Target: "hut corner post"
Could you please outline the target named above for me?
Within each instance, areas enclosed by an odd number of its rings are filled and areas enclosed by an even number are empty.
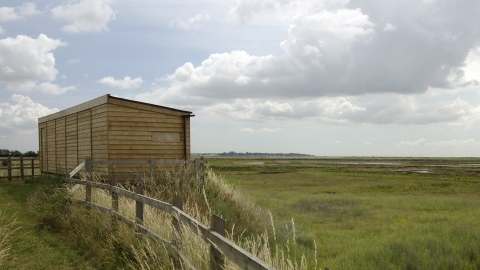
[[[183,115],[183,135],[184,153],[184,160],[187,161],[188,159],[187,152],[187,126],[186,128],[187,122],[187,117],[189,117],[190,116]]]

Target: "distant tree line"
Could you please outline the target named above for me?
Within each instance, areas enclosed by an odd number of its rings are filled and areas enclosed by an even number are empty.
[[[219,156],[269,156],[288,157],[298,157],[315,156],[313,155],[296,153],[272,153],[250,152],[246,152],[244,153],[240,152],[238,153],[234,151],[229,151],[231,152],[225,152],[216,154]]]
[[[0,157],[18,157],[22,156],[27,157],[37,157],[38,155],[38,153],[34,151],[27,151],[23,153],[17,150],[0,149]]]
[[[17,150],[0,149],[0,157],[18,157],[22,156],[25,157],[37,157],[38,155],[38,153],[34,151],[27,151],[23,153]],[[7,160],[2,160],[1,164],[3,165],[1,166],[6,166],[7,164]]]

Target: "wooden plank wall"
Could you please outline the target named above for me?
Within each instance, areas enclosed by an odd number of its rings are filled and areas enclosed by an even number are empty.
[[[108,104],[108,117],[109,159],[114,160],[127,160],[138,159],[147,160],[152,156],[158,159],[180,160],[184,158],[184,140],[183,117],[166,114],[112,104]],[[152,140],[152,132],[176,132],[180,133],[180,140],[177,142],[160,142]],[[129,165],[121,166],[117,165],[116,172],[140,173],[144,172],[146,167]],[[189,158],[190,152],[190,124],[188,116],[187,119],[187,135],[187,158]]]
[[[66,122],[66,159],[67,163],[66,167],[68,172],[70,172],[75,168],[83,161],[78,161],[77,150],[77,113],[65,116]]]
[[[185,154],[184,141],[187,140],[187,159],[190,159],[190,118],[153,111],[148,109],[136,108],[108,103],[39,124],[39,140],[41,144],[41,128],[45,126],[46,138],[46,161],[43,170],[53,173],[65,173],[71,171],[84,161],[85,157],[90,155],[93,159],[114,160],[148,160],[152,155],[157,159],[182,160]],[[139,173],[148,172],[149,166],[131,165],[126,165],[122,168],[116,167],[117,173]],[[180,134],[180,139],[176,141],[155,141],[152,136],[153,132],[160,133],[164,132]],[[107,164],[95,164],[93,170],[104,175],[110,171]],[[186,134],[184,134],[184,120],[186,125]]]
[[[42,160],[44,159],[44,155],[43,151],[46,151],[46,142],[42,142],[42,130],[44,127],[46,132],[46,128],[47,124],[45,123],[40,123],[38,127],[39,145],[39,157],[40,161],[39,162],[40,170],[46,170],[46,160]],[[46,136],[45,134],[44,136]]]
[[[91,109],[85,110],[77,113],[77,143],[78,147],[77,156],[78,161],[84,160],[86,156],[91,156]]]
[[[91,109],[92,121],[91,127],[92,129],[92,152],[91,157],[94,159],[99,159],[108,160],[108,140],[107,133],[108,135],[107,124],[107,104],[102,105],[98,106]],[[108,165],[104,164],[94,164],[93,171],[99,173],[104,174],[108,173]]]
[[[58,173],[65,173],[66,171],[66,140],[65,117],[63,117],[54,120],[56,129],[55,130],[55,140],[56,145],[55,149],[56,161],[55,172]]]
[[[51,120],[46,123],[47,129],[46,128],[47,138],[47,150],[46,148],[47,154],[47,158],[46,171],[54,173],[56,168],[56,146],[55,137],[56,133],[55,120]]]
[[[41,144],[41,128],[45,126],[46,130],[47,140],[46,144],[47,160],[44,170],[51,173],[65,173],[71,171],[84,161],[87,155],[95,159],[108,159],[107,128],[107,105],[105,104],[96,107],[39,124],[39,141]],[[108,172],[106,165],[96,165],[95,171],[101,173]]]

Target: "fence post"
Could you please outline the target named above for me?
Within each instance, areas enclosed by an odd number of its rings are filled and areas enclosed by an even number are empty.
[[[31,161],[31,177],[33,181],[34,179],[35,174],[34,169],[35,169],[34,162],[35,158],[32,158]]]
[[[200,158],[200,179],[202,183],[204,182],[205,178],[205,167],[206,161],[202,155]]]
[[[154,181],[156,174],[156,164],[155,157],[150,157],[150,170],[151,180]]]
[[[144,217],[144,204],[138,201],[136,201],[136,223],[139,225],[143,225]],[[144,192],[143,188],[140,184],[136,189],[136,193],[143,196]]]
[[[224,268],[224,260],[223,255],[215,246],[211,244],[210,247],[210,252],[211,256],[210,261],[210,266],[211,270],[223,270]],[[212,213],[211,224],[211,230],[225,237],[225,221],[221,218],[213,214]]]
[[[196,158],[194,160],[194,168],[195,176],[195,180],[197,181],[201,180],[199,178],[199,160],[200,159]]]
[[[87,177],[87,181],[91,181],[92,177],[91,172],[92,174],[92,166],[91,161],[92,163],[91,157],[87,156],[85,158],[85,166]],[[91,186],[89,182],[87,182],[86,189],[86,200],[87,202],[91,202]]]
[[[22,181],[24,181],[24,163],[23,156],[20,156],[20,176]]]
[[[8,178],[8,181],[11,182],[13,181],[12,176],[12,163],[11,156],[8,156],[7,161]]]
[[[181,230],[179,217],[175,215],[173,215],[172,223],[174,227],[175,230],[173,235],[174,235],[173,243],[176,245],[179,245],[181,237],[180,239]],[[183,202],[182,198],[181,198],[176,195],[174,195],[172,205],[180,210],[184,211],[183,210]]]

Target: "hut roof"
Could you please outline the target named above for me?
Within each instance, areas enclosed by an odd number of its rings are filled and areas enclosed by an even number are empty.
[[[188,116],[193,117],[192,112],[167,107],[153,104],[136,101],[112,96],[110,94],[106,94],[97,98],[66,109],[46,116],[42,117],[38,119],[38,123],[40,123],[59,118],[68,115],[72,114],[95,107],[106,103],[110,103],[118,105],[132,107],[152,111],[168,114],[180,116]]]

